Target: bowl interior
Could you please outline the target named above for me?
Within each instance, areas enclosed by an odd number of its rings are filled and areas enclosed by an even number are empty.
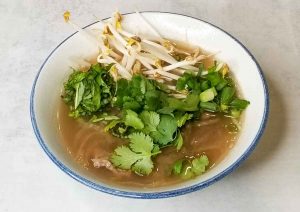
[[[225,175],[241,162],[254,146],[262,131],[265,121],[268,106],[267,103],[267,93],[265,84],[259,68],[249,53],[235,40],[230,36],[219,29],[207,23],[185,16],[167,13],[147,12],[143,14],[147,19],[157,30],[164,37],[180,41],[188,42],[198,46],[210,52],[220,52],[215,56],[218,60],[226,62],[229,66],[235,77],[243,94],[244,98],[248,99],[251,103],[244,114],[244,120],[243,127],[238,140],[236,144],[223,161],[211,170],[200,177],[175,186],[151,189],[142,189],[120,188],[97,181],[88,173],[79,167],[66,153],[59,140],[56,112],[57,106],[63,83],[71,71],[71,67],[77,67],[82,63],[83,59],[95,57],[97,54],[97,49],[95,45],[77,32],[64,41],[52,52],[43,65],[34,85],[32,94],[31,105],[32,118],[34,129],[42,146],[46,152],[55,163],[68,174],[81,182],[99,190],[120,195],[139,197],[140,193],[163,192],[170,195],[175,195],[189,191],[194,188],[200,188],[206,186]],[[124,19],[124,28],[129,31],[140,34],[149,34],[149,29],[139,22],[135,14],[127,14]],[[90,29],[101,27],[101,23],[96,23],[87,27]]]

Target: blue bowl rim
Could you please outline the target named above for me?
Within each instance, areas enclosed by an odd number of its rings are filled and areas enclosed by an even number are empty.
[[[256,146],[264,131],[268,117],[269,111],[269,93],[267,83],[260,66],[254,57],[250,52],[240,41],[224,30],[217,26],[201,19],[190,16],[177,13],[170,12],[152,11],[143,11],[140,13],[160,13],[176,15],[182,16],[194,19],[205,23],[211,26],[220,30],[226,34],[240,45],[247,53],[250,57],[255,63],[259,72],[263,84],[265,100],[265,106],[264,111],[263,118],[258,131],[255,137],[250,145],[244,153],[231,165],[226,169],[217,175],[205,181],[188,187],[172,190],[161,192],[133,192],[110,188],[95,183],[79,175],[67,167],[55,157],[53,153],[49,150],[44,141],[42,137],[38,128],[35,116],[34,105],[35,87],[40,74],[43,68],[49,59],[56,50],[65,42],[70,38],[78,32],[73,33],[65,39],[56,47],[55,47],[47,57],[40,68],[34,80],[31,92],[30,99],[30,116],[32,124],[33,129],[38,141],[42,148],[48,156],[61,170],[74,179],[79,182],[89,187],[102,192],[118,196],[131,198],[144,199],[155,199],[172,197],[181,195],[196,191],[204,188],[218,181],[223,178],[229,174],[234,170],[249,156]],[[86,28],[96,23],[99,21],[96,21],[82,28]],[[134,14],[131,12],[129,13],[122,14],[124,15]],[[102,20],[109,19],[106,18]]]

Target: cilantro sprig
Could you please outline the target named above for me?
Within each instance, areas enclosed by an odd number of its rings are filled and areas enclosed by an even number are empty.
[[[138,174],[144,175],[148,175],[151,173],[154,166],[151,157],[160,153],[160,150],[157,150],[154,146],[153,141],[151,137],[142,133],[134,133],[129,135],[129,146],[121,146],[116,149],[114,153],[111,157],[111,161],[116,167],[127,170],[130,169]]]
[[[206,171],[207,167],[209,164],[209,160],[207,156],[206,155],[202,155],[199,157],[197,157],[191,160],[189,159],[182,159],[175,162],[172,169],[172,173],[181,177],[184,179],[189,179],[202,174]]]

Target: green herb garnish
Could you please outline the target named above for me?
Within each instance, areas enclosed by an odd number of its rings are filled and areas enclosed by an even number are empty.
[[[76,118],[83,116],[90,116],[96,114],[101,111],[107,106],[111,104],[112,99],[112,95],[114,88],[114,83],[110,75],[107,71],[108,67],[104,67],[97,64],[91,66],[87,72],[75,71],[70,75],[68,81],[64,85],[64,93],[62,97],[65,102],[70,106],[70,116]]]
[[[172,170],[173,174],[181,176],[184,179],[189,179],[202,174],[206,171],[207,166],[209,165],[209,161],[207,156],[206,155],[202,155],[199,157],[197,157],[191,160],[188,159],[184,159],[176,161],[173,166]]]
[[[152,138],[142,133],[134,133],[129,135],[129,147],[125,146],[121,146],[116,149],[114,153],[111,157],[111,161],[115,166],[126,170],[130,169],[135,172],[142,175],[148,175],[151,173],[154,166],[151,157],[161,152],[157,148],[155,150]]]

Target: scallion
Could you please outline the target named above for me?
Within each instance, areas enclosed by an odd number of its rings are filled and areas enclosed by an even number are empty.
[[[199,97],[201,102],[205,102],[212,101],[217,94],[217,93],[214,87],[210,88],[206,90],[201,93],[200,93]]]

